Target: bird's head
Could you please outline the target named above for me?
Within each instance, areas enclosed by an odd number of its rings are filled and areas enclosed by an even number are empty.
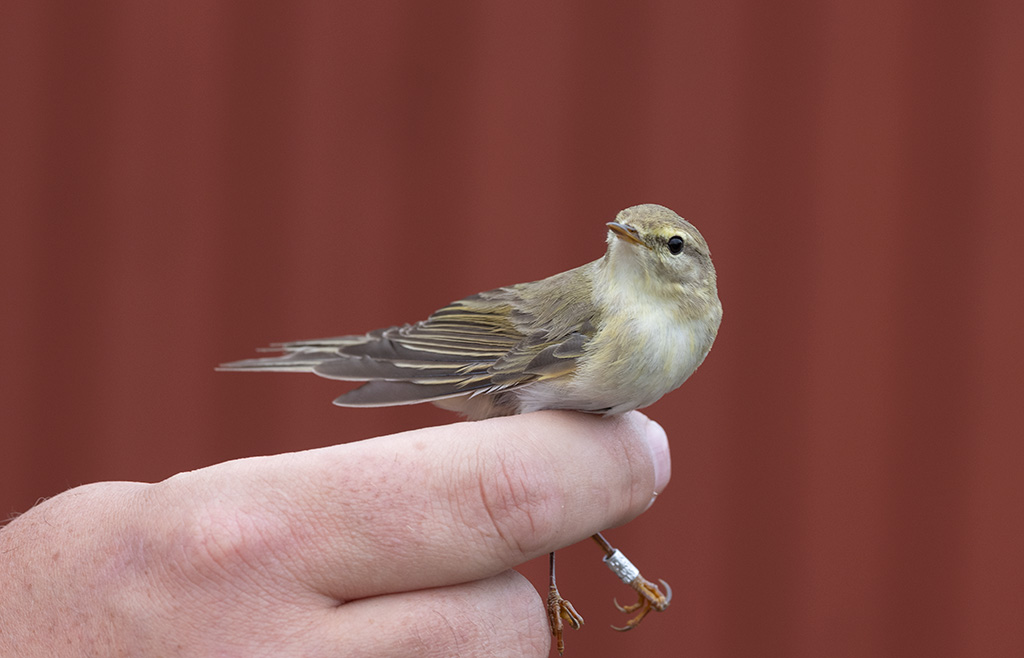
[[[709,296],[717,296],[715,271],[706,241],[694,226],[669,209],[655,204],[642,204],[621,211],[613,222],[609,222],[608,249],[605,259],[613,279],[619,279],[626,285],[642,285],[661,295],[675,297],[705,290]]]

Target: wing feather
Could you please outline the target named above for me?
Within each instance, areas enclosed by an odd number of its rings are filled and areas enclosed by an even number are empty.
[[[597,325],[593,304],[589,304],[590,280],[581,267],[544,280],[485,292],[451,303],[419,323],[378,330],[359,336],[347,336],[282,343],[273,347],[285,351],[285,355],[224,364],[223,369],[311,371],[326,378],[368,383],[339,397],[335,402],[344,406],[385,406],[497,394],[540,380],[571,375]]]

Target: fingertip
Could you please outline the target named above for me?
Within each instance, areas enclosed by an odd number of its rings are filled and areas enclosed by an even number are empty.
[[[644,435],[645,440],[652,456],[655,477],[654,494],[659,494],[666,488],[671,476],[671,463],[669,446],[666,432],[660,424],[653,420],[647,418]]]

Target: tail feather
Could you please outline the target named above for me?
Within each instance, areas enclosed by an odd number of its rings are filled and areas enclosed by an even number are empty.
[[[326,350],[336,350],[342,347],[361,344],[374,341],[378,339],[383,330],[378,330],[367,334],[357,335],[350,335],[334,337],[273,343],[268,349],[285,350],[315,349]]]
[[[406,405],[469,396],[474,389],[461,387],[455,384],[422,384],[405,381],[370,381],[357,388],[342,395],[333,401],[335,405],[349,407],[378,407]]]
[[[516,407],[502,401],[502,396],[478,395],[497,391],[490,369],[506,350],[496,350],[490,345],[473,344],[464,346],[432,337],[428,340],[407,340],[403,332],[409,327],[393,327],[358,336],[348,336],[278,343],[263,349],[284,352],[275,356],[245,359],[222,364],[216,369],[226,371],[260,371],[313,373],[326,378],[344,381],[365,382],[361,386],[342,395],[334,401],[335,405],[353,407],[384,407],[430,402],[461,412],[473,419],[516,412]]]
[[[297,351],[273,357],[253,358],[220,364],[215,370],[222,371],[265,371],[288,372],[312,372],[316,366],[328,359],[337,358],[337,353],[332,351],[317,350]]]

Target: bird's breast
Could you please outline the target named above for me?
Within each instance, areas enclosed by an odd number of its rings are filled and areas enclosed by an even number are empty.
[[[679,320],[668,314],[623,314],[605,318],[604,324],[588,343],[573,376],[565,379],[538,383],[524,388],[520,400],[524,411],[552,408],[562,408],[604,412],[614,414],[648,406],[665,394],[681,385],[699,366],[710,348],[714,335],[707,332],[707,322],[703,320]]]
[[[598,387],[615,412],[648,406],[670,391],[680,386],[694,371],[702,361],[710,346],[704,338],[700,323],[690,320],[681,322],[665,314],[623,317],[608,323],[601,335],[595,336],[587,369],[589,377],[600,383]]]

